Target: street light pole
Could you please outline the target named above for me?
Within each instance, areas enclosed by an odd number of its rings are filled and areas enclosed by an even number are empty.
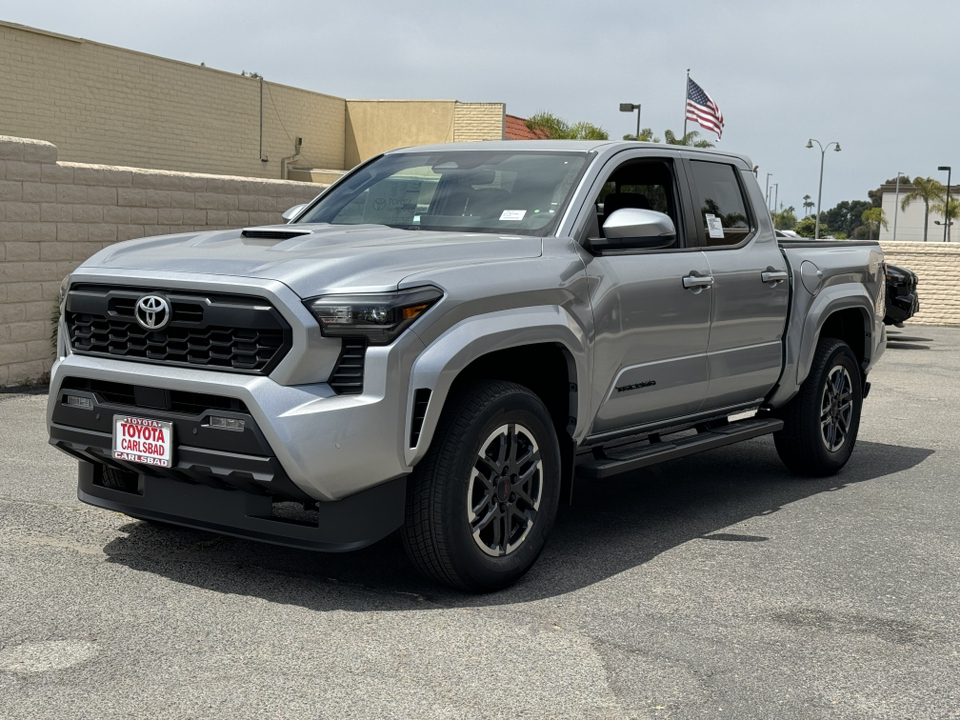
[[[950,232],[949,228],[953,224],[949,216],[950,206],[951,172],[951,166],[939,166],[938,171],[946,171],[948,174],[948,180],[946,188],[946,196],[944,208],[944,242],[950,242]]]
[[[635,138],[639,142],[640,125],[641,104],[624,103],[620,103],[619,108],[621,112],[633,112],[633,110],[637,110],[637,128]]]
[[[766,197],[767,204],[769,207],[769,198],[770,178],[773,174],[768,172],[766,175],[765,198]]]
[[[828,143],[825,148],[818,140],[810,138],[805,148],[812,148],[815,141],[821,150],[821,160],[817,207],[817,212],[815,228],[815,240],[819,240],[820,211],[821,209],[822,187],[825,152],[831,145],[835,145],[835,152],[839,152],[841,149],[838,142],[835,141]]]
[[[897,225],[898,212],[899,204],[899,194],[900,178],[902,174],[900,171],[898,171],[896,180],[895,203],[895,213],[893,233],[893,241],[896,241]]]

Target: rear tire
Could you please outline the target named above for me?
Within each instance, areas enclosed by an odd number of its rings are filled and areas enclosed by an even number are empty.
[[[410,560],[426,577],[468,592],[488,592],[508,587],[530,569],[542,551],[556,515],[560,492],[560,456],[557,438],[548,411],[538,397],[526,388],[511,382],[486,380],[471,383],[449,399],[428,452],[409,478],[403,541]]]
[[[785,422],[783,430],[774,434],[775,446],[782,461],[793,473],[809,476],[820,477],[835,474],[846,464],[852,452],[858,434],[862,404],[862,382],[857,360],[849,346],[843,341],[832,338],[822,338],[818,343],[811,369],[798,394],[786,406],[775,414]]]

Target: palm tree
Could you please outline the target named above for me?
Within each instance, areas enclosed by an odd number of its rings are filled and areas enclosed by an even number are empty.
[[[862,222],[868,226],[869,235],[869,239],[873,240],[873,231],[876,226],[879,236],[879,228],[882,227],[887,230],[888,224],[885,218],[882,208],[875,207],[864,211],[861,217]]]
[[[623,135],[623,140],[638,140],[644,142],[660,143],[662,139],[655,137],[651,128],[643,128],[640,132],[639,137],[632,134]]]
[[[700,148],[711,148],[716,146],[714,144],[704,139],[698,140],[699,135],[699,131],[691,131],[678,138],[673,131],[667,129],[664,134],[666,143],[671,145],[690,146]]]
[[[579,122],[573,125],[549,112],[541,111],[530,117],[526,122],[528,129],[533,130],[539,129],[552,139],[575,139],[608,140],[608,133],[600,127],[587,122]]]
[[[812,211],[812,208],[816,206],[812,201],[810,195],[804,195],[803,198],[804,218]]]
[[[925,206],[924,229],[923,241],[927,242],[930,207],[931,202],[943,200],[945,188],[940,182],[932,178],[915,177],[912,183],[912,189],[904,195],[901,205],[901,210],[905,211],[913,201],[922,200]]]
[[[940,202],[931,206],[930,210],[944,216],[944,222],[948,222],[952,224],[960,217],[960,198],[951,196],[949,199],[949,210],[945,212],[945,204]],[[950,227],[947,228],[946,236],[949,240],[951,234]]]

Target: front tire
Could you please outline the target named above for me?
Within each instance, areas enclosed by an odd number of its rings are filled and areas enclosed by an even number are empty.
[[[798,474],[819,477],[835,474],[846,464],[852,452],[858,434],[862,404],[862,387],[860,370],[853,352],[845,342],[832,338],[822,338],[818,344],[810,372],[799,392],[778,414],[785,424],[782,430],[774,434],[775,445],[781,459],[790,470]]]
[[[542,551],[556,515],[560,492],[560,456],[557,438],[548,412],[538,397],[523,386],[503,381],[478,381],[467,386],[450,398],[428,452],[409,479],[405,522],[402,532],[405,549],[413,564],[425,575],[442,583],[470,592],[489,592],[509,586],[530,569]]]

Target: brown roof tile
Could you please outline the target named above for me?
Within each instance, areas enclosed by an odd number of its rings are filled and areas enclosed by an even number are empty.
[[[505,114],[504,136],[506,140],[528,140],[549,139],[549,136],[543,131],[539,129],[531,131],[526,125],[526,120],[519,117]]]

